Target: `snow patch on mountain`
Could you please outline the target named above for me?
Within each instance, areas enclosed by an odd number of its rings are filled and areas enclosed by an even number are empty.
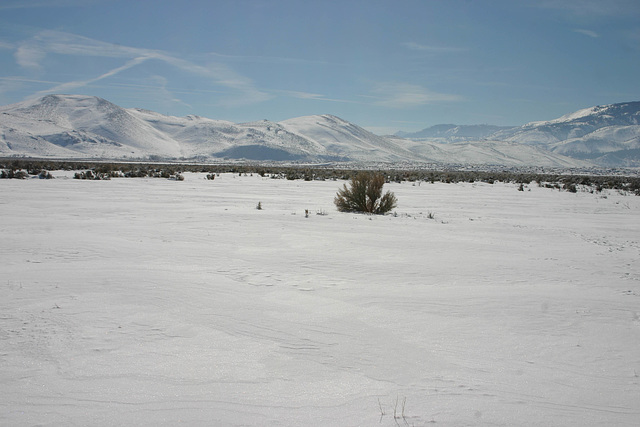
[[[411,133],[403,132],[397,132],[394,136],[417,140],[424,139],[428,139],[432,141],[444,143],[483,139],[487,138],[499,131],[513,128],[511,127],[506,127],[482,124],[483,125],[467,125],[441,124],[426,128],[420,131]]]
[[[369,161],[373,159],[380,161],[404,161],[408,159],[415,158],[411,152],[400,147],[388,139],[374,134],[354,124],[332,115],[315,115],[295,118],[279,122],[280,124],[296,135],[313,142],[316,147],[322,147],[323,152],[329,152],[336,156],[359,161]]]
[[[379,136],[334,115],[317,115],[294,118],[278,122],[263,120],[239,124],[197,116],[173,117],[138,108],[125,109],[101,98],[81,95],[49,95],[42,98],[0,107],[0,155],[60,158],[94,158],[113,160],[140,160],[151,159],[207,161],[218,161],[222,159],[241,159],[263,161],[402,163],[484,164],[514,166],[585,167],[591,163],[562,156],[560,148],[556,154],[538,144],[535,149],[521,146],[518,142],[530,144],[531,133],[488,125],[468,126],[442,126],[435,131],[442,138],[436,140],[422,139],[413,141],[406,138]],[[563,140],[542,128],[529,129],[539,134],[548,146]],[[578,137],[575,126],[563,134]],[[502,133],[504,138],[484,138],[497,129],[493,136]],[[454,143],[450,148],[440,142]]]
[[[416,133],[398,133],[397,135],[419,141],[436,143],[469,142],[468,151],[464,153],[464,157],[474,152],[475,140],[482,139],[489,141],[502,141],[519,144],[524,155],[525,146],[532,146],[540,150],[537,154],[529,152],[523,158],[535,159],[538,164],[544,158],[550,159],[548,152],[570,157],[579,160],[587,160],[601,166],[640,166],[640,159],[636,152],[640,138],[640,101],[623,103],[585,108],[549,121],[534,121],[518,127],[505,127],[501,128],[484,125],[469,126],[451,125],[436,125]],[[509,146],[502,146],[499,153],[509,156],[503,149],[510,151]],[[477,161],[491,151],[483,151]],[[483,148],[496,148],[488,145]]]

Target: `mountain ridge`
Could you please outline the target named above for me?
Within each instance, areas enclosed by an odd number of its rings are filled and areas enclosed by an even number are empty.
[[[640,106],[640,102],[634,101],[585,108],[562,116],[553,120],[529,122],[521,126],[505,127],[496,131],[468,136],[469,129],[479,128],[487,131],[491,130],[491,125],[438,125],[412,133],[398,133],[404,137],[415,140],[444,143],[472,141],[477,139],[512,142],[544,149],[554,153],[581,160],[588,160],[597,165],[607,167],[640,167]]]
[[[441,136],[417,140],[404,137],[376,135],[353,123],[329,114],[298,117],[277,122],[266,120],[243,123],[236,123],[193,115],[182,117],[169,116],[139,108],[124,108],[98,97],[82,95],[48,95],[41,98],[0,107],[0,156],[11,157],[86,158],[117,160],[154,158],[169,160],[217,161],[232,160],[306,162],[408,163],[472,164],[514,166],[589,167],[600,154],[593,156],[587,144],[579,154],[576,144],[550,137],[545,127],[567,123],[533,122],[518,129],[486,125],[467,126],[442,125],[437,129]],[[630,129],[600,134],[594,146],[603,138],[618,138],[602,153],[610,164],[619,162],[616,152],[627,150],[629,155],[634,155],[635,145],[621,141],[626,136],[632,139],[636,137],[637,116],[631,107],[627,112]],[[543,143],[522,139],[526,132],[537,132],[549,140]],[[608,108],[594,107],[605,125]],[[593,109],[566,120],[595,115]]]
[[[511,127],[484,124],[474,125],[438,124],[417,132],[397,132],[393,135],[412,139],[441,138],[443,143],[472,139],[483,139],[501,130],[513,128]]]

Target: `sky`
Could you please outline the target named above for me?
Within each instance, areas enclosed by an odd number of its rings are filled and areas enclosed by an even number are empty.
[[[636,0],[289,0],[0,0],[0,106],[55,93],[99,96],[125,108],[142,108],[176,116],[196,115],[239,123],[265,119],[276,121],[313,114],[333,114],[379,134],[418,130],[442,123],[465,124],[522,125],[531,121],[549,120],[591,106],[640,100],[640,3]]]

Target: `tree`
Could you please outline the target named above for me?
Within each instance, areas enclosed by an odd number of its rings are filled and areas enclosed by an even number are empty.
[[[389,191],[382,196],[382,188],[385,182],[384,176],[379,173],[360,172],[355,176],[351,178],[350,187],[349,189],[346,184],[338,192],[333,201],[340,212],[359,212],[377,214],[383,214],[390,211],[397,206],[397,200],[394,194]]]

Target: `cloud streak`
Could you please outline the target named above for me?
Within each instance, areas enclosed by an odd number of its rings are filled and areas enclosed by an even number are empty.
[[[190,74],[199,76],[208,80],[212,85],[221,86],[234,92],[233,96],[220,100],[229,106],[247,105],[266,101],[272,96],[256,88],[252,80],[239,74],[225,64],[219,63],[212,63],[205,66],[178,57],[163,51],[131,47],[108,43],[73,34],[56,31],[47,30],[39,33],[31,39],[20,44],[14,54],[17,63],[24,68],[34,71],[40,72],[43,68],[42,62],[48,54],[53,54],[86,57],[120,58],[127,61],[122,66],[109,70],[94,78],[63,83],[34,95],[39,96],[46,93],[68,91],[114,76],[150,60],[158,60]]]
[[[401,45],[410,50],[436,54],[443,53],[458,53],[467,51],[469,49],[463,48],[446,46],[442,46],[424,45],[418,43],[412,42],[406,42]]]
[[[299,91],[283,90],[276,90],[275,93],[292,98],[309,100],[330,102],[345,103],[358,103],[360,102],[350,100],[330,98],[326,97],[325,95],[313,93]]]
[[[593,31],[584,29],[574,29],[573,31],[577,33],[582,34],[588,36],[592,38],[598,38],[600,37],[599,34]]]
[[[439,93],[430,91],[422,86],[404,83],[382,82],[375,85],[372,91],[372,96],[368,96],[374,100],[374,105],[391,108],[402,109],[419,107],[424,105],[445,102],[457,102],[464,99],[457,95]]]
[[[145,57],[139,57],[129,61],[122,66],[108,71],[97,77],[92,79],[69,82],[60,84],[49,89],[37,92],[31,96],[35,98],[54,92],[58,93],[65,92],[94,83],[122,72],[142,63],[151,58]]]

